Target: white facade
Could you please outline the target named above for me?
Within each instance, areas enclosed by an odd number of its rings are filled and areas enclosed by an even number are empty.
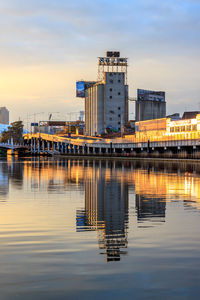
[[[106,128],[109,128],[115,131],[121,131],[123,126],[127,123],[128,119],[128,87],[125,83],[125,72],[104,72],[104,82],[97,83],[86,90],[85,101],[85,134],[87,135],[94,136],[105,132]]]

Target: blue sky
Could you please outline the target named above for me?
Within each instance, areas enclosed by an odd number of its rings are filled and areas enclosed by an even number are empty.
[[[0,105],[9,107],[11,114],[11,119],[24,118],[28,113],[41,112],[60,111],[64,114],[70,111],[78,111],[83,109],[83,101],[75,99],[75,81],[80,79],[97,80],[97,57],[104,55],[106,50],[121,50],[121,55],[129,58],[128,82],[130,96],[135,96],[137,88],[153,89],[166,91],[168,113],[187,110],[200,110],[200,0],[175,0],[157,1],[153,0],[127,1],[104,1],[31,0],[0,0],[0,62],[1,66],[0,85]],[[132,105],[129,111],[134,112]]]

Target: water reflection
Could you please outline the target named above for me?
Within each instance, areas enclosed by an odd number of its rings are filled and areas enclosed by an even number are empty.
[[[7,164],[0,164],[0,197],[4,199],[7,194],[9,190],[9,177],[7,175],[8,173]]]
[[[200,169],[198,164],[193,164],[133,161],[129,162],[122,161],[49,159],[37,159],[0,161],[0,253],[1,299],[99,299],[106,298],[125,299],[198,299],[199,295],[200,244],[199,237],[200,215]]]
[[[23,162],[16,163],[16,160],[11,160],[13,159],[6,161],[2,161],[0,164],[0,197],[2,201],[5,201],[7,195],[9,191],[9,183],[11,183],[14,187],[18,189],[22,189],[23,183],[23,170],[24,166]]]
[[[138,222],[143,222],[146,220],[153,222],[155,221],[158,222],[165,222],[165,221],[166,199],[157,197],[153,198],[138,194],[136,194],[136,205]]]
[[[36,192],[45,192],[49,195],[57,194],[61,194],[65,195],[67,191],[80,191],[83,196],[83,204],[81,208],[77,208],[76,217],[76,232],[97,231],[98,242],[100,253],[105,255],[107,261],[119,261],[122,255],[127,253],[130,212],[129,205],[129,199],[130,195],[134,195],[135,199],[135,205],[131,213],[137,217],[137,226],[147,228],[164,224],[167,213],[167,203],[173,201],[181,201],[185,210],[191,209],[200,210],[200,182],[199,178],[200,172],[199,166],[195,164],[178,163],[150,162],[135,161],[131,162],[94,160],[40,159],[32,159],[23,161],[19,160],[4,161],[0,163],[0,195],[1,201],[5,201],[8,194],[10,186],[20,189],[24,189]]]
[[[99,248],[105,251],[106,257],[107,261],[116,261],[120,260],[120,254],[126,254],[127,243],[128,204],[128,186],[125,182],[124,184],[115,178],[112,179],[112,169],[109,177],[105,169],[101,165],[100,168],[93,168],[91,171],[90,176],[86,179],[84,184],[85,188],[85,208],[81,211],[77,211],[77,231],[92,230],[96,230],[98,233],[98,240]]]

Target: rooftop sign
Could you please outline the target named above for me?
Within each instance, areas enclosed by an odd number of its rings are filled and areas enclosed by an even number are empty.
[[[116,51],[107,51],[106,53],[106,57],[120,57],[120,52]]]
[[[77,81],[76,84],[76,97],[80,98],[84,98],[85,96],[85,90],[96,83],[95,81]]]
[[[83,81],[77,81],[76,84],[76,97],[84,98],[85,96],[85,82]]]
[[[108,66],[127,66],[128,59],[127,58],[113,57],[99,57],[98,59],[98,63],[99,65]]]
[[[153,91],[147,90],[139,89],[137,90],[138,100],[141,101],[152,101],[161,102],[165,102],[165,92],[159,91]]]

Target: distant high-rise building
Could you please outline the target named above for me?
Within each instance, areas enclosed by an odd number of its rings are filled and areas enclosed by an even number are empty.
[[[5,107],[0,107],[0,123],[3,124],[9,124],[9,112],[7,108]]]

